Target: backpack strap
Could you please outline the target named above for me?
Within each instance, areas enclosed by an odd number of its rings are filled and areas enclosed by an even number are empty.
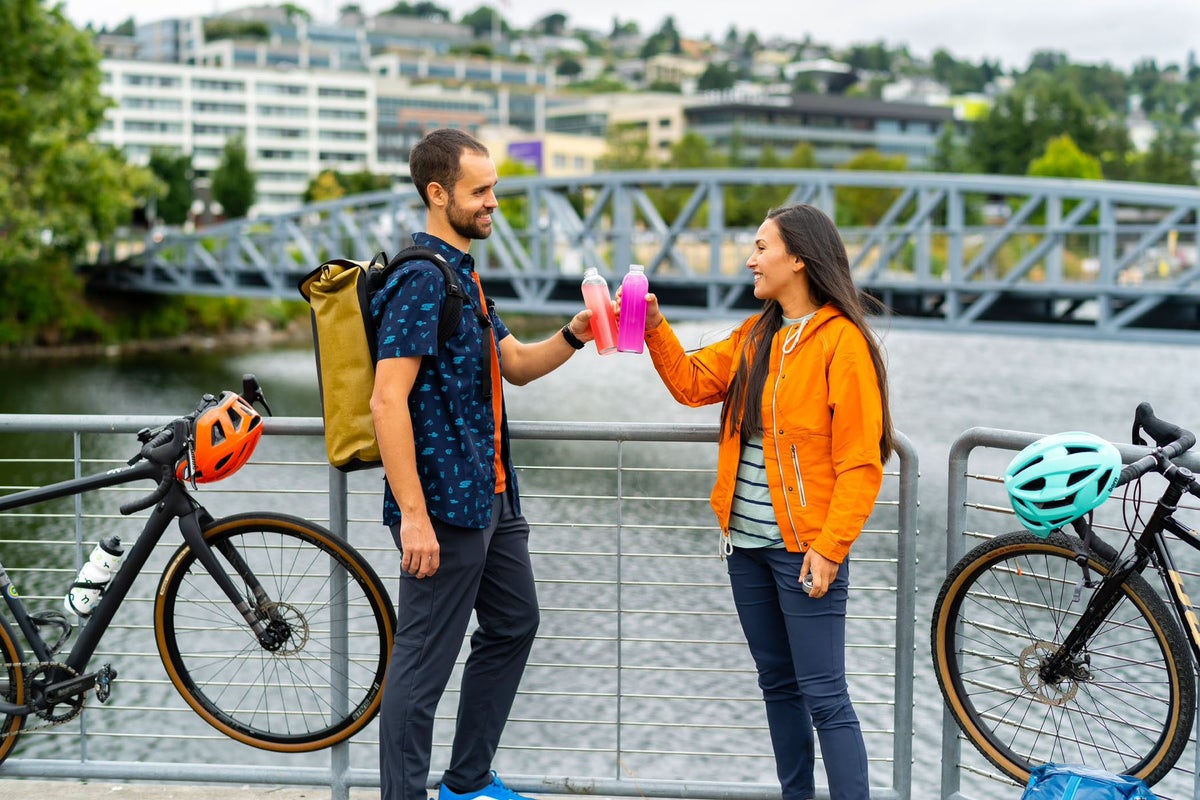
[[[441,254],[431,248],[414,245],[402,250],[383,267],[370,270],[367,288],[369,296],[382,288],[388,277],[395,269],[410,261],[420,260],[430,262],[441,270],[446,284],[446,294],[439,317],[438,336],[439,348],[453,335],[459,324],[466,295],[455,271]]]

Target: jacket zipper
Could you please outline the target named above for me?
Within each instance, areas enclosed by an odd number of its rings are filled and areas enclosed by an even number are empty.
[[[805,489],[799,462],[797,448],[794,444],[790,446],[792,461],[800,495],[801,504],[802,508],[807,506]]]
[[[795,526],[795,522],[792,516],[792,511],[782,467],[783,462],[779,448],[779,436],[781,432],[778,427],[777,416],[777,395],[786,357],[797,347],[806,324],[800,324],[787,332],[781,348],[781,353],[779,365],[772,393],[772,427],[775,447],[776,461],[779,466],[781,483],[785,484],[783,495],[790,525]],[[795,473],[799,486],[802,507],[806,507],[806,500],[795,446],[791,445],[791,454]]]

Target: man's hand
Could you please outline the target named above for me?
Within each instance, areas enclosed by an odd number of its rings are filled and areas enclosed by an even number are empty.
[[[427,515],[403,514],[400,526],[400,532],[402,555],[402,570],[421,579],[428,577],[436,573],[440,566],[440,546],[431,523]]]

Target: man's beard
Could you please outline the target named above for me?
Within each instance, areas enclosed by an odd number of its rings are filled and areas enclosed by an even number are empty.
[[[488,238],[491,232],[489,223],[490,215],[486,218],[475,214],[464,213],[455,203],[452,195],[447,208],[447,215],[448,221],[454,231],[459,235],[467,239],[480,240]]]

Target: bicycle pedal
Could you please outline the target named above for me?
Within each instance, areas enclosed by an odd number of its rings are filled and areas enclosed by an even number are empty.
[[[102,704],[106,703],[111,695],[112,682],[117,676],[117,671],[108,664],[105,664],[95,675],[95,692],[97,700]]]

